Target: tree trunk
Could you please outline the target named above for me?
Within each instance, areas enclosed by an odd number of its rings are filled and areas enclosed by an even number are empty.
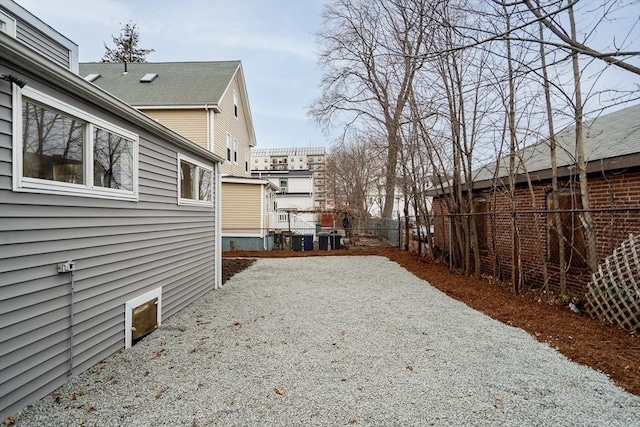
[[[576,123],[575,127],[576,137],[576,164],[579,174],[579,183],[582,202],[585,237],[587,257],[587,264],[591,273],[595,272],[598,267],[598,261],[595,236],[592,217],[590,210],[590,202],[583,142],[583,112],[578,55],[575,51],[572,54],[573,75],[575,90],[575,115]],[[568,8],[571,28],[571,39],[577,41],[577,33],[574,14],[573,7]]]
[[[550,146],[550,155],[552,175],[552,190],[553,206],[554,210],[552,223],[558,234],[559,250],[559,286],[561,294],[566,294],[567,290],[566,276],[567,268],[565,254],[565,245],[562,226],[560,226],[561,222],[560,214],[557,210],[559,205],[558,194],[558,177],[557,172],[556,139],[552,109],[550,89],[546,60],[546,55],[544,43],[542,43],[544,39],[543,24],[539,21],[539,38],[541,42],[539,43],[543,81]],[[545,278],[544,290],[548,290],[548,282]],[[539,0],[536,6],[540,7]]]

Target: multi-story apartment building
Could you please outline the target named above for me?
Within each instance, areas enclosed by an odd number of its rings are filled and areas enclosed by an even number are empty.
[[[270,171],[292,171],[309,170],[313,173],[315,208],[320,212],[332,208],[333,204],[331,199],[328,194],[326,180],[326,152],[325,147],[302,147],[298,148],[285,148],[251,149],[251,172]]]

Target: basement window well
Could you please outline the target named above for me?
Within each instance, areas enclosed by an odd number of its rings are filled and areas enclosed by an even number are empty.
[[[160,326],[161,322],[161,298],[162,288],[157,288],[131,300],[126,302],[125,307],[125,348],[129,348],[142,338],[152,332]]]

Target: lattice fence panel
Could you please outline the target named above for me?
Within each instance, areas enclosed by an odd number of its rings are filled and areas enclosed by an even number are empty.
[[[599,318],[620,326],[632,334],[640,335],[640,240],[638,236],[630,235],[629,239],[625,240],[599,267],[597,272],[593,274],[592,279],[588,286],[586,309],[587,313],[593,317]]]

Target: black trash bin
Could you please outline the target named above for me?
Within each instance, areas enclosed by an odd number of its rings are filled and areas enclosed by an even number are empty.
[[[337,233],[330,233],[329,237],[331,250],[332,249],[341,249],[342,247],[341,241],[342,235]]]
[[[322,232],[318,234],[319,244],[319,250],[323,250],[325,251],[329,250],[329,233],[323,232]]]
[[[295,251],[302,251],[303,249],[303,235],[298,234],[294,234],[291,236],[292,240],[292,250]]]

